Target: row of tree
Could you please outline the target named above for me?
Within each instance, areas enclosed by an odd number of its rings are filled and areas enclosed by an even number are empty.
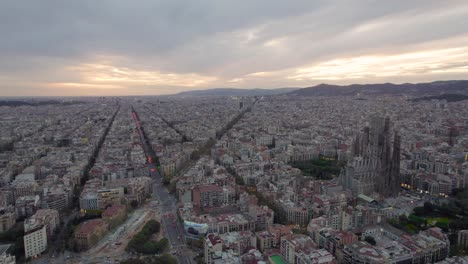
[[[99,140],[97,145],[94,149],[93,153],[91,156],[89,161],[85,167],[83,174],[83,176],[81,179],[81,186],[83,186],[89,178],[89,173],[91,169],[94,165],[97,157],[107,135],[111,128],[115,118],[120,109],[120,105],[117,105],[117,108],[110,120],[102,135]]]
[[[177,264],[177,260],[173,257],[172,256],[167,254],[164,254],[160,256],[147,257],[143,259],[130,259],[120,262],[120,264]]]
[[[245,114],[246,113],[251,111],[253,106],[260,100],[257,97],[256,100],[249,106],[247,108],[243,110],[235,117],[224,127],[220,130],[221,131],[216,132],[216,138],[219,139],[237,123]]]
[[[168,239],[164,238],[158,241],[151,240],[152,236],[160,231],[160,223],[155,220],[149,220],[145,225],[142,230],[135,235],[130,241],[127,246],[127,251],[140,253],[145,254],[158,254],[165,250],[169,244]]]

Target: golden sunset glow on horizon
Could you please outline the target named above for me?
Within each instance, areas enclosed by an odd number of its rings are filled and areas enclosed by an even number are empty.
[[[87,83],[93,83],[98,85],[115,84],[119,84],[123,86],[140,85],[154,85],[173,86],[194,87],[208,84],[213,82],[218,78],[209,76],[204,76],[192,73],[187,74],[169,73],[164,73],[157,71],[148,71],[132,69],[125,67],[120,67],[111,65],[97,64],[84,64],[76,67],[72,67],[72,69],[79,73],[80,77]]]
[[[391,55],[373,55],[341,59],[337,59],[320,63],[309,67],[298,68],[293,75],[287,77],[288,79],[299,80],[328,80],[357,79],[377,77],[387,77],[409,75],[415,75],[436,73],[451,72],[468,73],[468,68],[466,64],[468,61],[468,47],[437,50]]]
[[[468,73],[468,66],[464,63],[468,61],[468,47],[456,48],[386,55],[373,55],[348,58],[340,58],[308,66],[271,72],[256,72],[230,79],[224,79],[213,76],[206,76],[193,73],[184,74],[172,73],[162,73],[158,71],[147,71],[102,64],[84,64],[77,66],[69,67],[69,70],[78,73],[82,81],[71,83],[66,82],[50,83],[49,87],[62,88],[72,88],[123,89],[137,85],[158,86],[204,87],[208,85],[215,85],[220,86],[247,82],[252,79],[267,79],[271,78],[292,80],[300,83],[306,81],[353,80],[378,77],[404,76],[437,73]]]
[[[254,0],[244,4],[224,2],[187,3],[176,0],[165,3],[145,0],[139,3],[127,2],[102,2],[93,4],[93,12],[86,11],[90,6],[80,2],[75,7],[67,6],[60,7],[46,3],[0,3],[0,16],[8,19],[0,28],[2,39],[0,46],[0,96],[33,95],[153,95],[177,93],[183,91],[216,88],[260,88],[307,87],[322,83],[343,85],[387,82],[398,83],[466,79],[468,75],[468,28],[465,21],[468,16],[468,5],[466,1],[425,1],[424,5],[411,1],[392,1],[392,4],[332,1],[267,2],[269,9],[264,8],[266,2]],[[131,10],[134,14],[130,20],[122,10]],[[175,13],[185,14],[181,16],[167,15]]]

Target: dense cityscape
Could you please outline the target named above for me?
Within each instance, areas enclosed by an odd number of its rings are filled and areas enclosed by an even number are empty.
[[[468,101],[415,100],[407,96],[372,96],[366,95],[319,97],[276,95],[271,96],[177,97],[112,97],[64,99],[60,101],[0,107],[1,137],[0,170],[0,263],[292,263],[465,263],[468,246],[468,151]]]
[[[68,1],[43,0],[39,1],[0,1],[0,264],[435,264],[468,264],[468,50],[468,0],[297,0],[291,1],[239,0],[90,0]]]

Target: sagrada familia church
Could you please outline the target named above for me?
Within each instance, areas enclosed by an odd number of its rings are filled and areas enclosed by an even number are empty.
[[[356,136],[353,144],[352,155],[347,165],[340,175],[341,182],[345,188],[350,190],[356,195],[362,194],[378,198],[384,198],[397,195],[399,190],[400,166],[400,137],[397,131],[391,132],[391,123],[389,118],[373,117],[370,122],[370,126],[366,126],[363,131]]]

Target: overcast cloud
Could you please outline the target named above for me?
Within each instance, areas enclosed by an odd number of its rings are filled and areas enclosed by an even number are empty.
[[[0,1],[0,96],[31,95],[103,95],[166,94],[187,90],[223,87],[259,88],[302,87],[325,82],[337,84],[391,82],[397,83],[455,79],[465,79],[468,74],[468,1],[455,1],[380,1],[376,0],[348,1],[253,1],[194,0],[140,1],[96,0],[90,1]]]

